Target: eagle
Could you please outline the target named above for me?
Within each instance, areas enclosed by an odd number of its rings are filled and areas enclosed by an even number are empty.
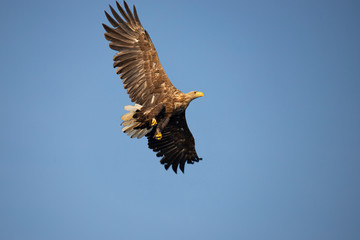
[[[148,140],[148,147],[158,154],[155,155],[161,158],[160,163],[162,163],[167,171],[171,166],[174,172],[177,173],[178,166],[184,174],[185,163],[192,164],[203,159],[198,157],[195,148],[195,141],[186,121],[185,112],[190,102],[199,97],[203,97],[204,93],[197,91],[192,91],[188,93],[184,93],[174,87],[165,72],[160,62],[157,52],[151,39],[147,31],[143,28],[138,16],[135,5],[132,12],[127,4],[124,0],[124,8],[116,1],[117,8],[121,15],[121,17],[110,4],[109,6],[113,17],[105,11],[105,15],[112,27],[103,24],[105,31],[105,39],[110,41],[109,46],[112,49],[117,51],[113,58],[113,66],[123,82],[124,87],[134,105],[128,105],[123,108],[128,112],[122,116],[122,131],[133,138],[141,138],[146,136]]]

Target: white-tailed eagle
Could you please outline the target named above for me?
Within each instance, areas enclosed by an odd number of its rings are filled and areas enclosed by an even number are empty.
[[[164,166],[166,170],[171,166],[176,174],[178,166],[183,173],[184,171],[185,163],[192,164],[202,159],[198,157],[195,148],[195,141],[187,125],[185,115],[185,111],[191,101],[196,98],[204,96],[203,92],[196,91],[192,91],[188,93],[183,93],[173,86],[166,74],[160,62],[155,48],[148,33],[143,28],[134,5],[132,12],[124,0],[124,10],[117,1],[116,4],[121,16],[110,6],[112,17],[105,11],[106,16],[112,27],[102,24],[106,31],[105,37],[110,43],[110,48],[117,51],[116,55],[113,57],[114,63],[113,65],[123,82],[124,86],[131,100],[136,105],[132,106],[128,105],[124,107],[128,112],[121,117],[122,121],[123,131],[133,138],[147,136],[149,148],[156,152],[158,157],[163,157],[160,161]]]

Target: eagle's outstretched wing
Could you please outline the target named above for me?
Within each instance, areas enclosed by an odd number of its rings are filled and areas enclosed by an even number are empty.
[[[193,137],[187,125],[184,110],[181,114],[172,116],[167,126],[163,129],[162,134],[163,136],[161,140],[157,140],[153,138],[154,133],[155,129],[147,135],[149,148],[156,152],[158,157],[162,157],[161,162],[164,166],[166,170],[171,166],[176,174],[178,166],[179,165],[181,171],[184,172],[185,163],[193,164],[193,163],[203,159],[198,157],[195,148],[195,142]]]
[[[117,7],[123,18],[110,6],[113,18],[105,11],[106,16],[113,28],[103,24],[106,31],[105,38],[110,41],[110,48],[119,52],[114,57],[114,68],[117,67],[116,73],[123,79],[124,87],[127,91],[132,102],[142,105],[149,105],[156,104],[160,98],[170,92],[178,90],[172,84],[168,78],[160,62],[155,48],[148,34],[143,28],[134,5],[133,14],[124,0],[125,11],[117,1],[116,3]]]

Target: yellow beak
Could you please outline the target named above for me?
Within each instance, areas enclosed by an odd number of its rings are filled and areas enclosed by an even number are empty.
[[[204,95],[204,93],[200,92],[196,92],[195,96],[198,97],[203,97]]]

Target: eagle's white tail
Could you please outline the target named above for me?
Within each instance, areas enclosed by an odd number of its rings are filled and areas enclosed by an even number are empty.
[[[124,109],[129,112],[123,115],[121,118],[124,121],[120,124],[123,126],[122,131],[127,134],[133,138],[137,137],[138,139],[144,136],[152,130],[152,128],[148,129],[144,128],[145,129],[134,129],[137,127],[142,123],[136,122],[137,121],[133,117],[137,110],[141,110],[142,106],[138,104],[133,105],[135,106],[128,105],[124,106]]]

